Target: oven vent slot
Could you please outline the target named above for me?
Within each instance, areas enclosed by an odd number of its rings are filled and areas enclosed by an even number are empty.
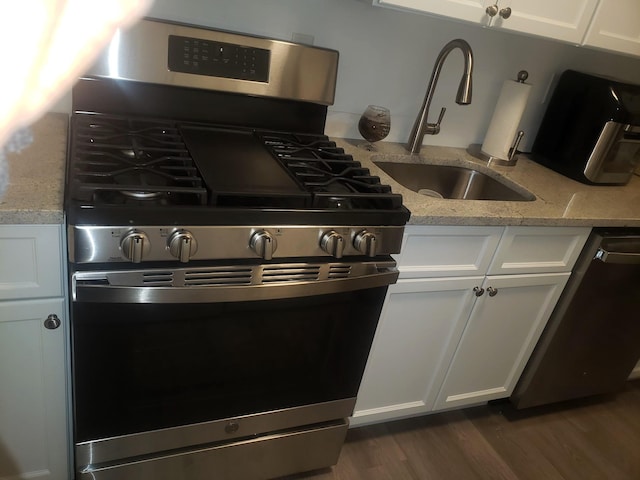
[[[173,285],[173,272],[168,271],[164,272],[142,273],[142,282],[143,286],[169,286]]]
[[[351,275],[351,265],[330,265],[329,268],[328,278],[330,279],[347,278]]]
[[[302,281],[314,281],[319,280],[320,268],[318,265],[301,266],[295,266],[275,265],[264,267],[262,273],[262,283],[276,283]]]
[[[218,269],[190,271],[185,272],[184,286],[210,286],[233,285],[250,285],[253,277],[251,268],[227,269],[222,268]]]

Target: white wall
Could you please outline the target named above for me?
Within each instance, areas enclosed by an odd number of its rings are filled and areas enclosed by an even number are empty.
[[[296,34],[312,35],[315,45],[335,49],[340,52],[339,76],[335,104],[330,108],[326,132],[331,136],[359,138],[356,125],[360,114],[369,103],[390,107],[392,114],[392,128],[388,140],[405,141],[423,98],[436,56],[442,47],[453,38],[464,38],[472,45],[475,60],[473,100],[470,106],[457,106],[454,99],[463,63],[461,54],[457,51],[451,53],[443,69],[432,105],[430,120],[434,122],[441,107],[448,107],[440,135],[427,137],[426,142],[434,145],[461,146],[482,142],[503,81],[516,75],[519,70],[526,69],[533,88],[521,127],[526,131],[522,146],[525,151],[530,146],[546,106],[543,102],[550,84],[563,69],[570,68],[616,76],[640,84],[640,59],[608,54],[555,42],[501,32],[447,20],[375,7],[363,0],[156,0],[148,16],[289,40]]]

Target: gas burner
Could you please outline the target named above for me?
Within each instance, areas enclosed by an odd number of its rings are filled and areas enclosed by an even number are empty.
[[[173,123],[159,120],[143,120],[105,115],[77,114],[74,118],[76,134],[73,145],[73,197],[83,202],[120,204],[127,203],[127,198],[146,201],[162,199],[165,204],[206,204],[207,192],[190,155],[181,139],[178,129]]]
[[[317,136],[286,134],[271,134],[260,135],[266,146],[271,148],[280,158],[303,159],[334,159],[351,160],[351,155],[345,154],[344,150],[336,146],[335,142],[330,141],[324,136]]]

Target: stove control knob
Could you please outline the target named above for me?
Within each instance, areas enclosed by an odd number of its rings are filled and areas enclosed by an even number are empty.
[[[198,245],[195,238],[191,232],[184,230],[178,230],[169,237],[168,244],[168,248],[171,255],[177,258],[180,262],[185,263],[196,253]]]
[[[277,247],[276,239],[266,230],[259,230],[252,235],[250,239],[250,247],[257,255],[267,260],[271,260],[274,253]]]
[[[343,236],[338,233],[334,230],[331,230],[323,234],[320,241],[320,246],[326,253],[335,257],[336,258],[342,258],[343,254],[344,246],[344,240]]]
[[[367,230],[363,230],[357,234],[354,238],[353,244],[355,249],[361,253],[366,255],[370,257],[375,257],[377,253],[377,240],[375,235]]]
[[[140,263],[145,255],[150,251],[151,246],[147,235],[144,232],[133,230],[123,236],[120,243],[120,247],[124,257],[134,263]]]

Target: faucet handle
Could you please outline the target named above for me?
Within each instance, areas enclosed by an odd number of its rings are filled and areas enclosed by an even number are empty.
[[[443,119],[446,111],[446,107],[442,107],[438,119],[436,123],[427,123],[424,134],[428,134],[435,135],[439,133],[440,131],[440,126]]]

